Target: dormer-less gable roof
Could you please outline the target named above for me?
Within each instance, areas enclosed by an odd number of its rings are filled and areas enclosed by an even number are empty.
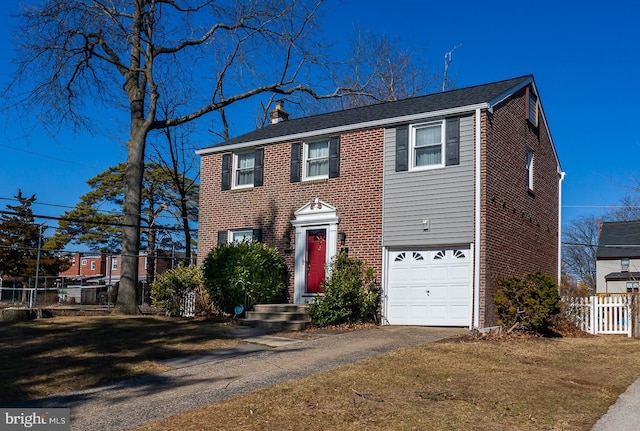
[[[408,122],[423,118],[430,113],[444,116],[473,111],[478,108],[491,110],[494,106],[529,84],[536,90],[532,75],[527,75],[520,77],[497,82],[395,101],[377,104],[284,121],[266,126],[245,134],[197,151],[199,155],[230,150],[250,146],[264,145],[284,140],[302,139],[312,136],[340,133],[344,131],[372,127],[379,127]]]
[[[597,259],[637,258],[640,258],[640,221],[627,221],[623,222],[604,222],[601,227],[597,252]]]

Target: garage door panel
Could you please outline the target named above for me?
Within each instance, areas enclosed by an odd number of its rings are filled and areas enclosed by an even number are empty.
[[[441,250],[426,250],[391,252],[388,266],[387,319],[390,324],[449,326],[466,326],[471,322],[470,308],[472,269],[469,249],[445,249]]]

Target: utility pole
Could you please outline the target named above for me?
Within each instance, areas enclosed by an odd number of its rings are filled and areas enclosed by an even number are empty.
[[[37,261],[36,268],[35,283],[33,299],[33,304],[32,308],[35,308],[37,305],[37,293],[39,278],[40,260],[41,248],[43,228],[43,225],[39,225],[38,247],[37,248]]]

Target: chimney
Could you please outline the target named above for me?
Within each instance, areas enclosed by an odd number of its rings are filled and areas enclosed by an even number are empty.
[[[270,122],[271,124],[275,124],[287,120],[289,116],[289,114],[283,110],[284,101],[281,100],[276,102],[276,104],[275,109],[270,112]]]

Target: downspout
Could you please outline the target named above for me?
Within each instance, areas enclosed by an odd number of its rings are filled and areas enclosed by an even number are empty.
[[[561,171],[559,173],[559,190],[558,213],[558,280],[558,286],[561,282],[562,266],[561,268],[562,252],[562,187],[563,183],[566,173]]]
[[[474,309],[473,313],[474,315],[473,328],[479,328],[480,296],[480,244],[481,222],[480,224],[481,209],[480,205],[481,191],[480,183],[481,179],[481,160],[480,156],[481,146],[481,120],[480,116],[481,112],[478,107],[475,112],[475,155],[476,153],[475,162],[475,228],[474,239],[475,243],[474,252]]]

